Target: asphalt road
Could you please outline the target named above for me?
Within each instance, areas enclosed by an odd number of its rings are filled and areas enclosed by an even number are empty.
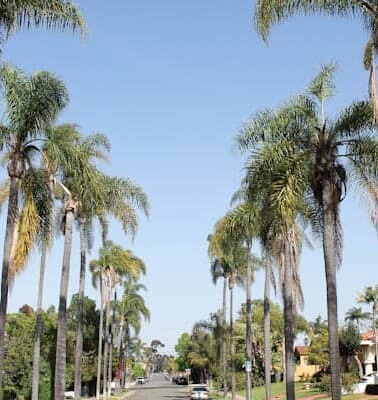
[[[149,382],[141,385],[137,385],[130,389],[134,392],[128,397],[128,400],[189,400],[189,390],[187,386],[182,386],[174,384],[169,381],[165,379],[163,374],[154,375],[150,377]]]

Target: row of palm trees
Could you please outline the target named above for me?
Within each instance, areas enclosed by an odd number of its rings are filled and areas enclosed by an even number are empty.
[[[272,263],[279,267],[280,285],[283,297],[285,328],[285,358],[286,394],[288,399],[295,399],[293,359],[294,324],[298,306],[303,304],[299,273],[299,256],[304,237],[304,225],[309,225],[316,238],[320,238],[323,245],[325,271],[326,275],[329,346],[331,365],[331,391],[333,400],[340,399],[341,391],[339,355],[336,271],[342,260],[342,231],[340,219],[340,204],[347,194],[347,186],[356,185],[370,208],[372,221],[376,228],[378,146],[376,128],[378,113],[375,76],[375,58],[378,47],[376,25],[377,5],[372,1],[315,1],[301,0],[296,2],[288,1],[257,0],[255,12],[255,25],[263,39],[267,40],[272,26],[297,14],[321,14],[341,16],[360,16],[370,35],[370,39],[365,49],[364,64],[369,71],[369,86],[370,102],[356,102],[342,111],[336,119],[332,120],[327,116],[325,108],[326,101],[333,96],[334,88],[333,77],[336,67],[332,64],[323,66],[319,74],[313,79],[305,92],[290,99],[275,109],[267,109],[259,112],[246,124],[235,140],[241,151],[248,156],[246,164],[246,174],[241,188],[234,197],[240,204],[225,217],[235,216],[221,233],[223,248],[215,255],[218,260],[223,258],[225,265],[233,265],[233,247],[243,245],[249,258],[251,254],[252,242],[258,240],[263,251],[268,269],[265,282],[265,295],[268,299],[270,267]],[[251,263],[247,259],[246,306],[247,312],[246,365],[251,359],[249,344],[251,339],[249,330],[250,306]],[[250,399],[250,377],[246,370],[247,399]],[[269,370],[269,350],[266,349],[266,376]],[[268,377],[266,379],[266,397],[270,398]],[[265,323],[269,321],[269,311],[267,307]],[[245,212],[238,214],[239,207],[245,207]],[[237,261],[233,266],[237,271]]]
[[[6,65],[0,69],[0,78],[7,107],[5,112],[7,124],[2,126],[2,139],[8,161],[9,182],[3,186],[8,192],[8,214],[4,252],[3,285],[4,300],[2,307],[6,306],[8,284],[25,264],[31,249],[38,244],[41,250],[41,269],[37,316],[37,329],[35,355],[38,360],[43,282],[47,252],[53,241],[54,221],[59,220],[64,239],[64,247],[59,298],[55,378],[55,398],[63,398],[65,389],[66,332],[66,307],[72,243],[73,225],[77,223],[80,234],[80,268],[78,325],[76,345],[75,390],[78,399],[81,392],[81,379],[83,304],[87,249],[91,246],[96,220],[102,228],[103,243],[106,247],[109,218],[115,218],[121,223],[125,233],[135,234],[138,222],[137,209],[148,215],[147,197],[139,186],[127,179],[105,175],[97,167],[98,160],[107,159],[109,143],[105,135],[98,134],[83,136],[75,125],[53,126],[54,121],[68,101],[68,94],[64,84],[50,73],[42,72],[28,76],[16,68]],[[136,258],[126,251],[127,258],[116,260],[125,262],[133,279],[137,279]],[[33,377],[33,399],[38,397],[39,367],[36,361]],[[64,201],[59,215],[55,216],[54,211],[56,200]],[[6,308],[2,317],[5,321]]]
[[[101,225],[104,251],[120,251],[124,256],[106,266],[106,273],[101,273],[101,280],[122,275],[119,270],[122,266],[130,279],[129,286],[145,270],[144,263],[129,252],[107,243],[109,217],[114,217],[121,223],[125,233],[135,234],[138,224],[137,209],[148,216],[148,202],[143,190],[129,179],[107,176],[98,169],[97,162],[108,158],[109,144],[106,136],[98,134],[83,136],[76,125],[70,124],[55,126],[55,122],[59,114],[69,102],[69,95],[63,82],[50,73],[41,72],[28,76],[20,70],[9,65],[3,65],[0,70],[0,85],[6,108],[0,130],[0,146],[8,162],[7,170],[9,178],[2,186],[1,201],[8,201],[8,207],[3,256],[0,307],[0,388],[2,381],[4,353],[4,336],[9,286],[19,271],[25,266],[32,249],[38,245],[41,254],[40,275],[38,291],[36,332],[34,350],[32,396],[33,400],[38,399],[39,374],[39,360],[42,320],[43,283],[48,251],[53,244],[54,226],[59,219],[61,231],[64,236],[64,247],[59,298],[54,395],[55,399],[64,399],[65,386],[66,338],[66,309],[73,227],[76,222],[80,233],[80,269],[78,322],[77,329],[75,367],[75,398],[79,398],[81,393],[81,373],[83,332],[83,302],[87,251],[92,245],[95,221]],[[20,28],[41,27],[56,30],[71,30],[86,34],[86,25],[83,17],[75,5],[65,0],[5,2],[0,6],[0,34],[3,41]],[[130,287],[124,293],[124,308],[128,296],[135,297],[133,302],[143,301],[137,296],[138,286]],[[107,296],[102,293],[108,322],[110,297],[114,287],[115,281],[108,288]],[[127,324],[138,326],[136,316],[130,316]],[[62,204],[59,214],[54,212],[58,199]],[[142,315],[149,317],[148,311],[142,302]],[[106,366],[103,375],[106,389]],[[0,389],[0,397],[4,395]]]
[[[340,219],[340,205],[347,192],[347,186],[356,185],[359,193],[371,207],[372,222],[376,223],[375,213],[377,201],[378,145],[375,130],[374,110],[370,102],[359,101],[346,108],[333,120],[327,117],[325,107],[326,101],[333,95],[335,66],[331,64],[323,66],[320,72],[310,83],[306,91],[290,99],[275,109],[268,109],[258,112],[242,129],[236,140],[241,151],[247,155],[246,172],[241,188],[233,199],[238,204],[216,224],[210,243],[216,261],[222,264],[224,270],[231,269],[240,274],[246,267],[246,366],[252,362],[250,320],[252,310],[250,292],[252,277],[251,249],[253,243],[259,242],[267,266],[265,296],[268,301],[271,264],[278,266],[284,309],[285,333],[284,353],[285,357],[286,394],[289,399],[295,398],[293,357],[294,345],[294,329],[297,311],[303,304],[299,272],[300,251],[305,239],[304,232],[308,226],[323,245],[327,290],[327,301],[332,398],[338,400],[341,392],[339,356],[336,272],[342,261],[342,231]],[[250,399],[250,371],[246,367],[246,381],[247,399]],[[267,360],[266,394],[269,399],[269,365]],[[265,321],[268,327],[269,311],[267,307]],[[244,260],[239,256],[245,251]],[[269,361],[269,348],[266,355]]]

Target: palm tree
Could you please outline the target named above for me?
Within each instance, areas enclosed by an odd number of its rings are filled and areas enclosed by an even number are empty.
[[[67,160],[62,167],[62,176],[65,184],[58,182],[63,190],[64,207],[61,228],[64,235],[64,247],[60,287],[57,330],[57,342],[55,376],[55,398],[64,398],[65,384],[66,346],[66,308],[70,262],[70,257],[72,245],[72,233],[74,218],[81,201],[87,206],[87,199],[91,199],[92,203],[100,206],[104,203],[101,190],[101,176],[93,164],[94,160],[105,157],[102,148],[106,142],[102,136],[99,140],[97,135],[94,139],[91,137],[79,140],[70,150],[70,155],[65,159]],[[88,141],[90,143],[94,142],[94,144],[88,145]]]
[[[376,371],[378,371],[378,354],[377,331],[376,321],[378,306],[378,285],[374,286],[370,286],[365,288],[364,292],[358,296],[358,302],[361,303],[371,305],[372,309],[371,318],[372,316],[372,324],[374,333],[375,353],[375,357]]]
[[[84,37],[86,34],[86,27],[85,20],[76,6],[68,0],[28,0],[24,1],[18,0],[7,2],[3,2],[0,7],[0,36],[1,42],[11,36],[14,32],[32,27],[38,28],[43,27],[50,30],[71,30],[74,32],[78,29]]]
[[[132,254],[129,250],[125,250],[120,246],[115,245],[111,242],[107,241],[104,246],[99,251],[100,256],[98,260],[92,260],[90,263],[90,268],[92,275],[92,282],[95,288],[98,281],[100,284],[100,299],[101,297],[100,314],[99,345],[98,358],[97,384],[96,391],[96,398],[99,398],[100,394],[101,361],[102,349],[103,327],[103,312],[105,306],[106,312],[105,334],[104,341],[104,366],[103,373],[104,387],[103,385],[104,398],[107,394],[107,374],[106,369],[107,365],[108,341],[108,336],[110,319],[110,302],[112,290],[120,277],[127,277],[133,280],[137,280],[141,274],[145,273],[145,266],[143,262]]]
[[[226,294],[227,282],[230,294],[229,305],[230,303],[230,338],[231,360],[231,381],[232,399],[235,399],[236,393],[235,358],[235,352],[233,314],[233,291],[235,284],[241,285],[245,284],[245,275],[246,265],[245,252],[239,241],[231,244],[233,238],[227,238],[227,219],[220,219],[215,225],[213,234],[208,237],[209,244],[208,251],[210,257],[212,261],[211,266],[211,272],[214,284],[219,278],[223,277],[224,282],[223,289],[223,306],[222,310],[223,318],[223,325],[224,335],[222,348],[223,358],[223,375],[224,395],[227,395],[226,389],[227,385],[226,379],[227,375],[226,338],[225,334],[226,330]]]
[[[246,254],[246,311],[247,315],[246,322],[246,393],[247,400],[251,399],[251,383],[252,349],[252,318],[251,295],[251,288],[253,276],[252,263],[252,241],[259,236],[260,224],[258,209],[253,203],[243,202],[227,213],[223,220],[224,227],[221,231],[223,236],[224,244],[228,242],[232,244],[237,243],[244,246],[244,250]]]
[[[214,259],[211,264],[211,272],[212,280],[215,285],[218,279],[223,279],[222,302],[222,324],[223,328],[222,345],[222,356],[223,378],[223,389],[224,397],[228,396],[227,395],[227,354],[226,321],[226,306],[227,298],[226,300],[227,287],[227,283],[231,269],[228,263],[224,260]]]
[[[119,316],[119,328],[117,348],[119,354],[121,358],[121,362],[124,368],[121,368],[120,381],[121,389],[126,381],[126,368],[129,352],[130,328],[132,328],[137,336],[140,330],[140,322],[142,317],[148,322],[150,318],[150,313],[143,298],[139,293],[140,290],[146,290],[145,286],[129,280],[126,280],[123,285],[124,290],[121,301],[119,303],[117,309]]]
[[[0,83],[4,94],[6,106],[5,116],[6,124],[0,127],[1,133],[0,137],[1,147],[7,149],[8,167],[8,174],[10,178],[10,184],[8,204],[8,212],[4,243],[0,308],[0,389],[2,381],[4,352],[4,332],[8,295],[9,273],[15,248],[17,244],[19,213],[18,205],[20,183],[24,177],[30,165],[32,155],[36,150],[35,140],[41,137],[40,133],[44,126],[53,122],[60,111],[64,108],[68,101],[68,96],[64,83],[48,72],[39,72],[27,77],[22,71],[5,64],[0,70]]]
[[[34,340],[33,366],[32,385],[32,400],[37,400],[39,391],[40,357],[40,348],[42,332],[42,306],[44,279],[46,265],[47,253],[52,243],[53,237],[54,213],[54,203],[56,180],[56,176],[61,167],[68,162],[67,156],[69,156],[73,145],[77,142],[79,135],[75,126],[71,124],[67,124],[54,127],[47,127],[45,130],[45,138],[42,150],[42,171],[43,183],[48,189],[48,196],[45,196],[45,200],[41,208],[47,211],[40,218],[41,224],[41,228],[38,233],[41,253],[41,255],[36,313],[36,324]],[[37,185],[39,195],[35,198],[40,199],[43,192]],[[20,243],[26,243],[20,236]],[[17,254],[23,254],[18,248]]]
[[[360,333],[362,321],[369,319],[371,319],[371,313],[367,312],[363,312],[361,307],[353,307],[347,311],[345,315],[345,321],[349,321],[356,324],[356,327]]]
[[[348,16],[353,18],[357,17],[361,18],[370,38],[365,47],[363,63],[365,67],[369,72],[369,92],[376,124],[378,124],[378,101],[376,83],[375,58],[378,50],[378,4],[373,0],[344,0],[340,1],[328,0],[320,0],[316,1],[306,0],[302,0],[295,2],[288,0],[258,0],[256,3],[254,20],[258,32],[266,42],[267,41],[271,27],[296,15],[323,15],[344,17]]]
[[[293,220],[294,213],[300,211],[312,220],[313,227],[322,239],[326,274],[329,339],[331,367],[332,398],[336,400],[340,399],[340,368],[339,361],[336,268],[341,264],[342,248],[342,235],[339,214],[339,205],[345,194],[347,177],[361,188],[358,193],[369,195],[372,203],[376,202],[377,187],[375,186],[378,143],[372,136],[374,124],[372,110],[369,103],[357,102],[343,111],[335,121],[326,120],[324,112],[324,103],[332,95],[334,66],[330,65],[324,67],[311,83],[307,92],[294,98],[276,110],[268,110],[258,113],[246,127],[239,139],[241,146],[255,152],[247,167],[249,183],[252,187],[260,182],[264,182],[264,188],[269,187],[271,191],[269,201],[287,220]],[[287,255],[288,259],[297,259],[297,254],[288,251]],[[288,239],[295,240],[295,231],[292,231]],[[374,206],[372,217],[375,222]]]
[[[104,206],[103,195],[99,192],[98,187],[90,186],[93,184],[98,185],[100,181],[100,174],[94,166],[92,168],[92,175],[98,177],[86,183],[86,191],[81,191],[79,185],[74,189],[75,193],[81,193],[81,197],[77,197],[79,201],[76,217],[79,226],[80,244],[80,263],[77,320],[77,324],[75,350],[75,370],[74,387],[75,399],[78,400],[81,395],[81,379],[82,361],[83,343],[84,301],[85,280],[86,268],[86,257],[87,249],[91,244],[91,236],[89,231],[91,226],[93,214]],[[85,148],[84,152],[90,157],[94,157],[106,159],[106,153],[110,150],[110,145],[105,135],[98,134],[88,136],[79,143]],[[69,183],[72,190],[76,184],[81,185],[83,182],[76,180]]]

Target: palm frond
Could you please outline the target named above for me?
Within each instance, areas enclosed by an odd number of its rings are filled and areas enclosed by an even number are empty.
[[[84,18],[77,7],[71,1],[61,0],[35,0],[31,1],[19,0],[14,0],[10,2],[8,1],[0,3],[0,27],[6,38],[19,29],[30,29],[32,26],[38,28],[43,27],[49,30],[71,30],[74,32],[78,30],[84,38],[87,32],[86,24]]]
[[[357,4],[351,0],[323,0],[319,1],[307,0],[300,1],[292,0],[258,0],[256,3],[254,17],[255,26],[258,32],[265,41],[267,41],[269,36],[270,31],[273,26],[285,21],[295,15],[333,15],[346,16],[355,13],[358,8]]]
[[[11,285],[16,275],[23,270],[25,266],[31,251],[36,241],[40,220],[33,196],[29,195],[25,198],[18,228],[19,230],[17,244],[15,254],[11,264],[9,279]]]

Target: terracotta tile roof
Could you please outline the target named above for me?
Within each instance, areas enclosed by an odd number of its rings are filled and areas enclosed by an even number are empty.
[[[295,349],[295,353],[296,351],[299,355],[303,356],[308,354],[308,346],[296,346]]]
[[[361,335],[361,339],[362,341],[366,341],[368,340],[374,342],[374,331],[370,331],[366,332],[362,334]]]

